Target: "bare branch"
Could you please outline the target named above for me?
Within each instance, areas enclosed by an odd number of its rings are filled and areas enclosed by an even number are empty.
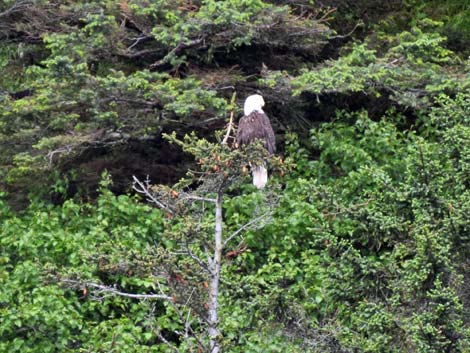
[[[143,35],[136,38],[134,43],[126,49],[129,51],[130,50],[137,45],[142,41],[148,40],[153,38],[154,37],[146,34]]]
[[[204,126],[210,123],[212,123],[216,121],[222,120],[225,118],[221,117],[213,117],[200,121],[196,121],[192,123],[188,124],[191,126]]]
[[[208,198],[192,195],[186,194],[179,197],[180,200],[185,200],[185,199],[198,201],[209,202],[215,203],[216,201],[217,200],[212,198]]]
[[[133,189],[139,193],[144,195],[146,196],[148,201],[154,203],[159,207],[163,209],[169,213],[173,215],[175,213],[174,212],[169,206],[164,204],[159,200],[148,190],[148,186],[149,182],[147,179],[146,184],[145,186],[137,177],[133,176]]]
[[[187,254],[195,261],[196,261],[201,268],[206,271],[209,271],[207,264],[206,264],[197,256],[187,247]]]
[[[234,113],[232,110],[230,114],[230,119],[227,127],[227,131],[222,142],[222,144],[226,144],[229,137],[234,124],[233,123],[233,119]]]
[[[333,12],[337,11],[337,8],[335,7],[333,7],[327,11],[318,19],[317,18],[317,23],[327,22],[329,20],[328,16],[332,14]]]
[[[162,342],[163,342],[170,348],[175,352],[180,353],[181,351],[172,344],[162,335],[160,331],[157,331],[157,335]]]
[[[143,294],[129,293],[123,292],[119,290],[114,286],[107,286],[96,283],[90,282],[84,282],[73,280],[69,280],[65,279],[60,281],[74,286],[72,287],[80,288],[84,287],[87,288],[91,288],[96,289],[96,293],[103,293],[112,295],[125,297],[139,299],[160,299],[164,300],[173,301],[173,297],[163,294]]]
[[[204,342],[199,338],[198,334],[194,330],[191,325],[189,320],[190,316],[188,312],[186,319],[178,306],[174,301],[169,301],[170,304],[174,310],[181,322],[185,322],[185,329],[186,331],[187,329],[194,339],[195,338],[199,346],[199,348],[203,349],[203,351],[207,352],[208,348]],[[195,289],[193,289],[185,305],[185,307],[187,307]],[[207,324],[207,322],[206,318],[201,318],[206,322]]]
[[[15,13],[21,12],[25,10],[27,6],[28,6],[34,3],[30,0],[19,0],[14,3],[11,7],[3,12],[0,12],[0,19],[11,15]]]
[[[187,255],[193,259],[203,270],[209,273],[209,271],[208,264],[204,263],[201,259],[190,250],[189,245],[186,241],[184,245],[184,250],[175,252],[170,252],[170,254],[179,255]]]
[[[203,243],[204,248],[204,252],[205,252],[207,258],[207,262],[209,266],[212,266],[212,259],[208,248],[205,243],[204,245]]]
[[[229,122],[228,124],[227,131],[222,142],[222,144],[226,144],[229,137],[234,124],[233,125],[234,110],[232,109],[230,116]],[[231,102],[232,106],[235,102],[236,96],[236,92],[234,92],[232,96]]]
[[[130,59],[141,58],[139,57],[148,56],[153,56],[157,54],[160,54],[162,50],[161,48],[154,48],[150,49],[145,49],[133,52],[129,52],[121,51],[117,52],[116,55]]]
[[[188,43],[181,42],[173,49],[161,59],[150,65],[150,68],[153,69],[158,68],[158,67],[168,63],[172,58],[174,55],[178,55],[182,50],[196,46],[204,42],[205,39],[206,38],[203,37],[193,40]]]
[[[259,221],[264,218],[268,217],[268,216],[271,212],[269,211],[256,218],[252,219],[252,220],[245,224],[233,233],[224,241],[223,245],[224,247],[236,236],[248,228],[255,223]]]
[[[73,148],[73,146],[71,145],[67,145],[65,146],[52,151],[48,152],[47,156],[49,160],[49,166],[52,166],[54,157],[55,154],[70,153],[72,152]]]
[[[191,312],[191,308],[189,308],[185,323],[185,338],[188,339],[190,330],[191,328],[191,323],[190,318]],[[191,295],[192,297],[192,292]]]
[[[337,35],[329,38],[330,40],[335,39],[343,39],[349,37],[355,32],[357,28],[362,26],[364,25],[361,20],[361,22],[357,23],[354,27],[350,32],[343,35]]]

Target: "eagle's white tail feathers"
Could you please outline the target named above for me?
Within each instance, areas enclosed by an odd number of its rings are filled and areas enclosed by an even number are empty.
[[[267,182],[268,176],[267,170],[265,167],[261,166],[254,166],[253,168],[252,166],[253,184],[259,189],[263,189],[265,186]]]

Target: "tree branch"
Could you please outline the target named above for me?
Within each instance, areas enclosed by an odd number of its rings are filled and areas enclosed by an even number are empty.
[[[15,13],[17,13],[21,12],[25,10],[27,6],[32,4],[34,3],[30,0],[19,0],[14,3],[11,7],[3,12],[0,12],[0,18],[9,16]]]
[[[181,201],[182,200],[191,200],[207,202],[216,203],[217,200],[212,198],[209,198],[198,196],[191,195],[187,194],[189,195],[184,195],[179,197]]]
[[[181,351],[168,341],[161,333],[161,331],[157,331],[156,333],[160,340],[163,342],[171,349],[175,352],[177,353],[181,353]]]
[[[167,205],[164,204],[153,195],[148,189],[148,179],[146,182],[147,186],[142,183],[137,177],[133,176],[133,189],[139,193],[140,193],[146,196],[148,201],[154,203],[159,207],[163,209],[172,215],[174,215],[174,211]]]
[[[141,42],[144,41],[146,41],[150,39],[153,39],[153,36],[147,34],[143,34],[145,35],[140,36],[136,38],[135,37],[135,42],[127,48],[128,52],[130,50]]]
[[[233,108],[230,114],[230,117],[227,129],[227,131],[222,142],[222,144],[226,144],[229,137],[234,124],[233,123],[234,111]],[[236,96],[236,92],[234,92],[232,96],[231,103],[231,105],[234,105]]]
[[[205,272],[210,273],[210,271],[208,265],[205,263],[196,255],[190,250],[188,242],[185,242],[184,246],[184,250],[176,252],[172,252],[172,254],[179,255],[187,255],[193,259]]]
[[[73,287],[78,288],[83,288],[81,287],[90,288],[95,288],[97,293],[106,293],[112,295],[125,297],[139,299],[159,299],[173,301],[173,297],[163,294],[143,294],[129,293],[123,292],[119,290],[115,287],[107,286],[96,283],[90,282],[83,282],[72,280],[64,279],[66,280],[61,280],[61,282],[73,285]]]
[[[354,27],[350,32],[343,35],[338,35],[330,37],[329,40],[336,39],[343,39],[349,37],[355,32],[357,28],[364,25],[365,24],[361,21],[362,22],[357,23]]]
[[[203,37],[193,40],[188,43],[181,42],[173,49],[161,59],[150,65],[150,68],[153,69],[157,68],[169,62],[173,55],[178,55],[182,50],[196,46],[202,43],[206,39]]]
[[[252,220],[245,224],[233,233],[224,241],[223,246],[225,247],[232,239],[243,231],[245,230],[253,224],[266,217],[271,213],[269,212],[267,212],[262,215]]]

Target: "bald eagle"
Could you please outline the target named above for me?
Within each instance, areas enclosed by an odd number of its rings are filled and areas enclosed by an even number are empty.
[[[276,151],[274,132],[269,119],[262,109],[265,104],[263,97],[261,95],[255,94],[246,98],[244,105],[244,116],[240,119],[237,132],[236,140],[239,147],[249,144],[258,138],[264,142],[264,146],[271,155]],[[253,178],[253,184],[259,189],[264,188],[267,182],[268,174],[265,165],[259,165],[255,166],[251,165],[251,167]]]

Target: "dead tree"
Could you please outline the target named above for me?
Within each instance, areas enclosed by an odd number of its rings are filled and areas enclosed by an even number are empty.
[[[269,156],[261,144],[253,144],[242,151],[231,147],[230,132],[219,132],[217,142],[209,142],[194,135],[186,136],[181,140],[174,135],[166,135],[167,139],[195,157],[197,164],[196,170],[188,170],[187,177],[172,187],[161,185],[152,185],[150,180],[142,181],[135,177],[133,186],[134,190],[165,213],[168,221],[168,228],[163,235],[168,239],[172,239],[177,245],[174,249],[162,249],[165,259],[160,262],[154,272],[161,274],[162,281],[158,283],[159,293],[128,293],[113,286],[67,279],[65,283],[78,288],[84,288],[101,295],[112,295],[151,300],[165,300],[172,304],[178,315],[184,329],[179,332],[183,339],[192,339],[198,350],[213,353],[220,353],[222,334],[220,328],[219,305],[221,277],[221,271],[224,260],[228,261],[247,248],[243,238],[244,231],[262,226],[268,222],[277,198],[278,193],[275,185],[262,191],[265,196],[256,214],[252,215],[250,220],[234,229],[225,229],[223,215],[224,201],[230,197],[228,191],[235,192],[241,184],[251,184],[248,169],[250,162],[260,159],[268,160],[273,169],[281,170],[286,167],[278,157]],[[160,333],[161,341],[170,346],[175,351],[179,351],[177,345],[169,341]],[[200,330],[193,328],[193,320],[197,321]],[[172,224],[178,225],[174,231]],[[259,192],[253,188],[250,192]]]

